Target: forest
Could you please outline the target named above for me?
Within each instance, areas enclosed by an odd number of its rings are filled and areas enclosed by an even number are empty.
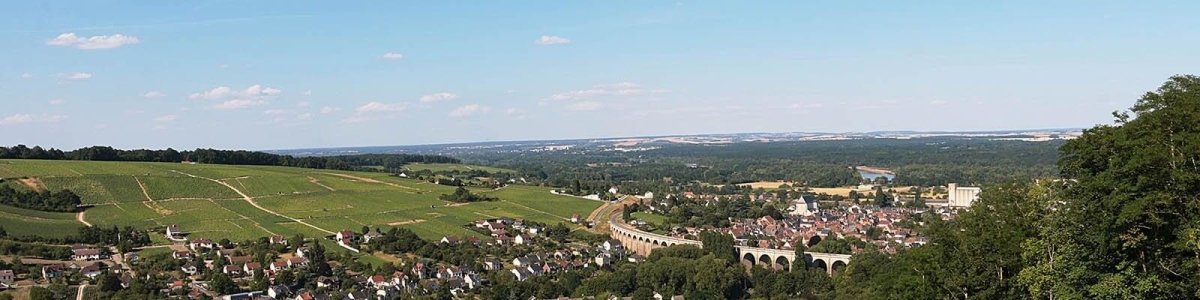
[[[68,190],[52,191],[19,191],[8,185],[0,185],[0,204],[23,208],[43,211],[60,212],[75,212],[80,210],[81,199],[78,195]]]
[[[907,140],[877,139],[834,141],[771,142],[745,142],[723,145],[666,145],[654,150],[631,152],[592,150],[507,153],[463,153],[456,156],[473,163],[496,165],[516,170],[530,180],[538,180],[549,186],[579,188],[581,194],[596,193],[615,185],[631,188],[630,192],[663,191],[674,185],[698,182],[709,184],[735,184],[759,181],[786,181],[797,182],[813,187],[827,187],[853,185],[863,181],[851,166],[866,165],[891,169],[898,175],[892,183],[900,185],[942,185],[952,182],[973,185],[997,184],[1024,178],[1057,176],[1057,149],[1063,141],[1030,142],[942,137],[930,137]]]
[[[412,163],[461,163],[458,159],[437,155],[413,154],[370,154],[314,157],[296,157],[288,155],[280,155],[254,151],[202,149],[179,151],[170,148],[163,150],[123,150],[105,146],[91,146],[67,152],[56,149],[45,149],[39,146],[29,147],[21,144],[11,147],[0,147],[0,159],[28,159],[112,161],[165,162],[177,162],[186,161],[211,164],[252,165],[283,166],[322,169],[366,171],[378,171],[380,167],[389,170],[398,170],[402,165]]]
[[[847,299],[968,299],[1194,299],[1200,296],[1200,185],[1200,76],[1174,76],[1157,90],[1146,94],[1128,111],[1116,112],[1113,125],[1100,125],[1085,131],[1083,135],[1062,145],[1058,165],[1062,179],[1019,180],[987,188],[974,206],[955,220],[944,222],[937,218],[927,218],[929,243],[891,256],[870,251],[857,255],[837,283],[837,295]]]

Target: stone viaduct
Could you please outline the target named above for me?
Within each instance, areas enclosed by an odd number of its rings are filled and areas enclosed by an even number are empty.
[[[609,220],[611,237],[620,241],[627,249],[642,255],[649,255],[654,249],[677,245],[690,245],[703,246],[700,241],[685,239],[641,231],[619,220],[619,215]],[[790,250],[762,248],[745,246],[736,246],[743,265],[750,266],[756,264],[769,268],[780,270],[789,270],[796,259],[794,251]],[[803,258],[808,265],[824,268],[828,273],[833,274],[834,269],[844,267],[849,263],[851,255],[813,252],[805,252]]]

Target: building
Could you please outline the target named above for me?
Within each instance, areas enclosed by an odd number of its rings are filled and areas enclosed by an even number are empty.
[[[979,197],[981,191],[981,187],[961,187],[954,183],[949,183],[947,188],[948,200],[948,206],[953,207],[970,207]]]
[[[792,215],[807,216],[811,216],[819,212],[819,207],[817,202],[810,199],[810,197],[801,196],[801,197],[793,202],[793,207],[791,213]]]
[[[100,250],[95,248],[84,248],[80,249],[74,249],[73,252],[72,259],[78,261],[86,261],[97,260],[101,258],[100,254],[101,254]]]
[[[15,280],[15,275],[13,271],[14,270],[0,270],[0,283],[7,284],[12,284]]]
[[[167,226],[165,234],[168,239],[173,240],[177,240],[182,239],[183,233],[180,228],[177,224],[172,224]]]

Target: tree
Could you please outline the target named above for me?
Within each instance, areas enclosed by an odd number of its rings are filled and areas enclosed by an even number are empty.
[[[102,275],[97,282],[99,287],[100,291],[108,293],[109,292],[114,292],[118,291],[122,288],[120,278],[118,274],[109,272]]]
[[[700,234],[703,248],[706,252],[715,255],[716,258],[725,259],[727,262],[734,263],[738,262],[737,251],[733,237],[719,232],[709,231],[705,231]]]
[[[1196,197],[1200,188],[1200,76],[1185,75],[1172,77],[1155,91],[1146,93],[1127,112],[1114,112],[1115,124],[1095,126],[1062,146],[1059,167],[1063,177],[1071,179],[1060,200],[1050,204],[1055,208],[1042,223],[1041,235],[1027,242],[1023,255],[1032,266],[1021,272],[1021,282],[1030,286],[1030,294],[1035,297],[1062,298],[1177,298],[1200,297],[1200,245],[1200,203]]]
[[[882,207],[888,207],[892,206],[892,200],[890,196],[885,192],[881,186],[876,186],[874,194],[874,201],[877,206]]]
[[[209,279],[209,285],[212,290],[216,291],[221,294],[229,294],[237,292],[238,288],[236,284],[233,282],[229,276],[223,273],[216,273]]]

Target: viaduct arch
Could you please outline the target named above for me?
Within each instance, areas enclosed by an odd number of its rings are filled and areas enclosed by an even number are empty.
[[[608,221],[611,229],[610,236],[619,241],[628,249],[636,253],[647,256],[655,249],[677,245],[694,245],[702,248],[702,242],[641,231],[617,219],[620,216],[615,216]],[[738,254],[742,263],[749,266],[756,265],[779,270],[788,270],[796,259],[795,252],[790,250],[762,248],[746,246],[737,246]],[[849,264],[851,255],[813,252],[804,252],[803,260],[809,265],[820,266],[832,275],[835,266],[843,267]]]

